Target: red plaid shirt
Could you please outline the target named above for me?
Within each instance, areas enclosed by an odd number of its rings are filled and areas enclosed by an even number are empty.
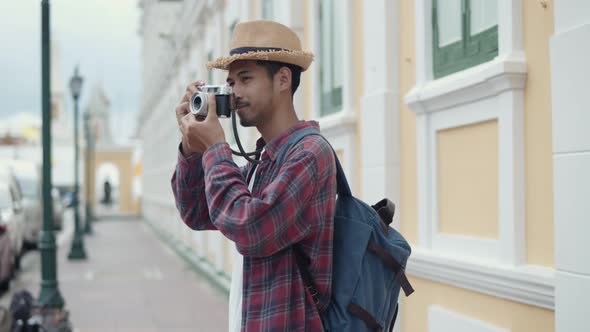
[[[186,159],[179,153],[178,164],[171,181],[177,207],[185,224],[195,230],[219,230],[226,237],[235,243],[239,252],[244,256],[242,330],[249,331],[323,331],[317,308],[310,294],[305,288],[295,259],[293,245],[297,244],[311,260],[309,270],[320,295],[320,308],[326,307],[331,295],[333,228],[336,192],[336,170],[333,152],[329,144],[318,135],[307,136],[288,152],[283,165],[278,165],[275,159],[281,147],[293,133],[300,129],[312,126],[319,129],[318,123],[302,121],[268,143],[256,171],[256,179],[251,193],[248,189],[246,177],[251,168],[250,163],[240,169],[233,161],[228,143],[219,143],[212,146],[202,155],[193,155]],[[265,143],[260,139],[257,144],[260,148]]]

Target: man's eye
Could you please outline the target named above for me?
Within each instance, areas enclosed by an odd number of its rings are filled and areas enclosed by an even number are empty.
[[[250,77],[243,77],[242,80],[242,82],[245,82],[250,80],[252,78]]]

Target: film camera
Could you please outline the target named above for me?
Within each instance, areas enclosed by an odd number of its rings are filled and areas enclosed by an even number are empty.
[[[233,95],[231,87],[227,85],[205,85],[200,87],[200,91],[192,95],[190,99],[189,106],[191,113],[199,116],[206,117],[208,113],[208,103],[209,93],[214,93],[216,104],[216,112],[219,117],[224,118],[230,118],[232,109],[235,109]]]

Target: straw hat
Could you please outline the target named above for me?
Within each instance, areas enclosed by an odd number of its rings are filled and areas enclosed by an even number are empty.
[[[230,64],[237,60],[253,60],[276,61],[296,65],[301,67],[303,71],[307,70],[313,60],[314,55],[310,52],[303,51],[301,47],[301,43],[296,33],[286,26],[276,22],[260,20],[240,23],[236,25],[232,38],[230,55],[226,57],[221,57],[207,64],[208,69],[217,68],[217,69],[228,70]]]

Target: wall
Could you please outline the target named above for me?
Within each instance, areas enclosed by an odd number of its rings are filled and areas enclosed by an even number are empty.
[[[526,215],[526,223],[527,261],[531,264],[553,266],[554,260],[554,242],[553,237],[554,231],[552,194],[553,190],[552,174],[553,170],[552,153],[552,132],[551,81],[549,55],[549,41],[553,31],[554,4],[551,0],[547,2],[547,8],[543,8],[537,1],[523,1],[523,15],[524,41],[527,63],[527,79],[525,93],[525,115]]]

